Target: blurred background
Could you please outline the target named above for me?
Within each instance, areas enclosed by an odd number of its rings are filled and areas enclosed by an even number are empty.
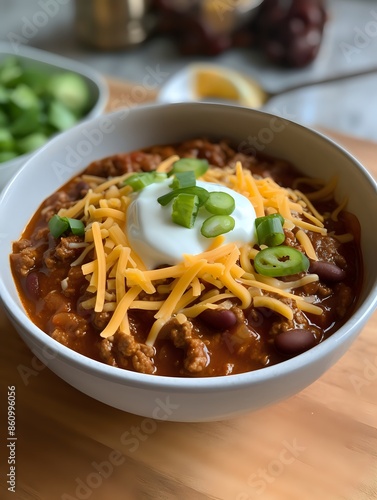
[[[0,0],[0,39],[11,44],[16,55],[20,44],[39,48],[85,63],[109,78],[135,82],[141,88],[158,92],[191,64],[195,62],[216,64],[225,70],[234,70],[255,81],[263,88],[269,98],[259,104],[264,108],[309,126],[331,129],[365,139],[377,141],[377,3],[373,0],[111,0]],[[328,83],[310,84],[339,76],[362,73],[359,76]],[[177,82],[179,92],[186,92],[181,83]]]

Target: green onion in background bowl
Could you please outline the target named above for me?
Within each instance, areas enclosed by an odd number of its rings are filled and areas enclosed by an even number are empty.
[[[0,190],[29,158],[37,150],[57,134],[70,128],[80,121],[95,117],[104,111],[108,98],[108,88],[103,78],[94,70],[78,62],[41,50],[25,46],[17,47],[17,54],[9,43],[0,42]]]

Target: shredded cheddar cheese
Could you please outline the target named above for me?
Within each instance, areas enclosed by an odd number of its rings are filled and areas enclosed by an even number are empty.
[[[291,321],[294,312],[282,299],[287,298],[293,300],[299,310],[318,315],[322,314],[322,309],[314,304],[303,294],[297,295],[293,291],[319,280],[317,275],[309,274],[293,281],[281,280],[259,275],[254,270],[253,261],[259,250],[250,243],[239,247],[234,243],[224,243],[224,235],[218,236],[210,241],[207,250],[197,255],[183,255],[179,264],[157,269],[147,269],[141,259],[129,245],[126,229],[127,211],[132,190],[129,186],[123,186],[122,182],[131,174],[126,174],[105,180],[95,176],[82,176],[92,185],[85,197],[70,207],[59,211],[60,216],[80,218],[85,224],[85,241],[81,255],[71,265],[80,267],[88,282],[88,291],[95,295],[81,303],[84,309],[112,313],[110,320],[100,334],[102,338],[110,338],[119,330],[129,334],[128,310],[151,311],[154,315],[154,321],[146,341],[147,345],[153,345],[164,325],[173,317],[181,324],[197,316],[206,309],[214,309],[237,302],[242,309],[253,307],[267,307]],[[324,224],[324,217],[313,207],[313,201],[328,197],[334,193],[336,178],[331,179],[327,184],[318,180],[298,179],[294,189],[280,187],[273,179],[255,177],[237,161],[235,168],[211,167],[202,177],[203,181],[223,184],[247,197],[254,207],[257,217],[279,212],[285,218],[284,229],[291,232],[308,257],[313,260],[319,260],[308,233],[313,232],[327,234]],[[163,161],[157,168],[157,172],[168,172],[178,157],[173,156]],[[318,190],[305,195],[295,188],[301,183],[309,184]],[[335,220],[346,203],[345,199],[331,215]],[[348,234],[337,238],[347,240]]]

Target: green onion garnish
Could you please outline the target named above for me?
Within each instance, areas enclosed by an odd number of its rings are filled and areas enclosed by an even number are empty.
[[[276,277],[286,276],[296,274],[308,270],[309,266],[309,259],[303,253],[292,247],[280,245],[280,246],[267,248],[258,252],[254,260],[254,267],[258,273],[265,276]]]
[[[128,177],[123,181],[123,186],[127,185],[131,187],[135,191],[139,191],[143,189],[149,185],[157,182],[161,182],[167,178],[167,174],[154,171],[149,172],[141,172],[133,174]]]
[[[207,171],[209,166],[208,161],[204,159],[192,158],[181,158],[174,163],[172,169],[168,174],[171,175],[178,173],[189,171],[193,171],[196,178],[200,177]]]
[[[284,219],[280,214],[276,213],[264,217],[260,217],[255,220],[256,231],[259,245],[266,245],[269,247],[274,247],[282,244],[285,240],[285,236],[283,228]]]
[[[181,193],[175,197],[173,202],[172,209],[172,221],[177,224],[190,229],[194,226],[199,207],[199,199],[197,195],[185,193]]]
[[[173,189],[180,189],[188,187],[192,187],[196,185],[196,181],[195,174],[193,171],[187,171],[185,172],[178,172],[176,173],[172,182],[170,186]]]
[[[207,190],[198,186],[194,186],[192,187],[183,188],[179,189],[176,189],[158,198],[157,200],[162,206],[166,206],[177,196],[182,193],[193,194],[199,197],[199,207],[205,204],[209,196],[209,194]]]
[[[224,192],[219,191],[219,192],[215,191],[209,193],[209,198],[205,204],[205,208],[211,213],[217,215],[230,215],[234,211],[235,207],[235,201],[233,197],[229,194]]]
[[[65,217],[61,217],[56,214],[48,221],[48,226],[51,233],[54,238],[59,238],[60,236],[68,231],[75,235],[84,235],[85,231],[85,227],[82,221],[76,219]]]
[[[227,215],[213,215],[204,221],[202,225],[201,232],[202,235],[207,238],[212,238],[228,232],[234,229],[235,224],[235,220],[231,216]]]

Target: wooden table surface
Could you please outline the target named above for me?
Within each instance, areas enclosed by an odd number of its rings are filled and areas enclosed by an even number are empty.
[[[0,355],[1,388],[0,401],[1,448],[0,453],[0,499],[36,499],[145,500],[202,500],[206,499],[237,500],[377,500],[377,311],[346,355],[320,379],[298,395],[267,409],[223,422],[190,424],[161,422],[121,412],[87,397],[66,384],[41,364],[18,336],[0,307],[1,350]],[[11,452],[5,439],[6,429],[7,389],[10,385],[16,387],[16,447],[15,451],[16,493],[8,492],[9,466],[7,462]],[[358,158],[377,177],[377,144],[367,142],[327,132]],[[141,92],[132,92],[132,87],[112,81],[110,108],[140,103],[131,95],[140,96]],[[153,93],[145,93],[142,99],[153,99]]]

